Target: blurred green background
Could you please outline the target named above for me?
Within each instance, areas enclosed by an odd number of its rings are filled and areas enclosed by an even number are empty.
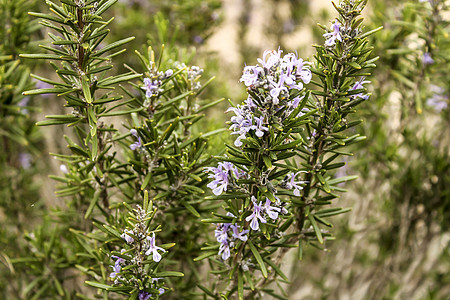
[[[326,251],[320,252],[307,249],[302,262],[296,261],[294,254],[288,256],[282,268],[292,280],[289,299],[448,299],[450,292],[450,257],[449,246],[450,192],[449,27],[449,1],[420,1],[370,0],[365,13],[367,30],[384,25],[384,29],[371,38],[379,59],[369,87],[371,97],[357,114],[365,123],[359,129],[368,139],[351,150],[356,153],[339,172],[360,177],[357,181],[344,185],[347,190],[336,205],[353,208],[352,212],[337,218],[334,230],[337,239],[326,244]],[[329,26],[335,15],[331,1],[283,0],[120,0],[110,12],[115,18],[108,41],[115,41],[131,35],[137,38],[127,46],[128,53],[115,58],[117,69],[138,65],[137,56],[132,52],[152,46],[157,53],[163,43],[170,59],[189,62],[204,69],[206,77],[217,76],[203,96],[212,101],[224,97],[237,104],[245,99],[245,90],[239,80],[244,64],[253,65],[264,50],[281,47],[285,52],[297,51],[300,57],[313,59],[313,43],[323,43],[322,32],[317,23]],[[42,1],[14,1],[2,0],[0,24],[0,97],[0,148],[0,267],[0,295],[4,299],[14,299],[15,291],[43,270],[25,271],[23,264],[14,264],[10,261],[34,250],[29,233],[37,226],[46,226],[47,211],[62,204],[64,200],[54,195],[55,184],[47,175],[61,173],[60,164],[50,156],[49,152],[65,153],[64,140],[57,140],[66,130],[60,127],[35,128],[34,123],[46,115],[63,111],[60,101],[50,96],[26,98],[20,93],[38,83],[28,78],[30,71],[42,75],[50,72],[47,62],[20,61],[18,53],[36,53],[37,46],[48,34],[25,12],[45,10]],[[229,116],[223,114],[228,105],[225,101],[208,114],[206,124],[211,130],[224,127]],[[226,133],[211,142],[219,148],[228,137]],[[423,59],[428,52],[434,61],[429,64]]]

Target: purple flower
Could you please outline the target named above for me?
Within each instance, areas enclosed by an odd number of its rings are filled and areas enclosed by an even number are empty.
[[[248,230],[244,230],[241,232],[239,232],[239,225],[230,225],[230,226],[232,230],[232,237],[236,239],[238,239],[244,242],[247,241],[248,238],[246,234],[250,231]]]
[[[304,62],[303,59],[299,58],[296,63],[296,74],[297,78],[301,79],[304,83],[308,84],[311,81],[312,77],[312,73],[308,65],[311,63],[307,62]]]
[[[23,169],[29,169],[31,166],[32,157],[31,156],[29,153],[20,153],[19,155],[19,159],[20,165],[21,165]]]
[[[287,214],[288,212],[286,208],[284,207],[285,203],[281,201],[278,197],[275,197],[276,200],[275,204],[278,208],[279,206],[281,210],[280,212],[283,214]]]
[[[337,40],[341,42],[342,42],[342,38],[340,32],[340,24],[338,21],[334,21],[336,22],[332,25],[332,32],[323,34],[323,37],[327,38],[326,42],[325,40],[325,45],[327,46],[331,46],[335,45],[335,41]]]
[[[257,108],[257,105],[256,105],[251,97],[252,96],[248,96],[248,97],[244,102],[246,107],[252,111],[254,111],[255,108]]]
[[[256,122],[256,125],[253,126],[253,128],[255,131],[256,136],[261,137],[265,134],[264,133],[263,131],[268,131],[268,127],[263,126],[264,118],[262,115],[260,118],[256,117],[254,118]]]
[[[137,149],[142,147],[142,142],[140,138],[140,136],[138,140],[138,141],[130,145],[130,149],[134,151]]]
[[[219,252],[218,253],[219,255],[222,254],[222,258],[223,260],[227,260],[230,256],[231,255],[229,245],[227,240],[226,240],[222,242],[219,248]]]
[[[279,214],[281,210],[280,208],[271,206],[272,202],[271,203],[270,199],[266,198],[266,201],[264,207],[265,211],[270,218],[274,220],[275,220],[278,218],[278,214]]]
[[[218,254],[222,254],[222,258],[223,260],[227,260],[230,256],[231,255],[228,241],[228,228],[229,230],[231,224],[229,223],[224,223],[222,224],[217,224],[217,227],[215,231],[215,236],[218,242],[221,243]]]
[[[166,78],[167,78],[173,75],[173,70],[171,69],[167,69],[169,70],[166,70],[165,74],[164,74]]]
[[[114,255],[110,257],[116,260],[114,266],[110,266],[113,270],[113,272],[109,274],[111,279],[116,279],[117,281],[117,278],[116,278],[121,271],[121,263],[124,262],[124,259],[120,257]]]
[[[293,109],[297,108],[300,103],[300,101],[305,97],[303,96],[301,97],[297,97],[292,100],[292,102],[288,103],[288,106],[292,107]]]
[[[228,233],[227,233],[230,226],[230,223],[224,223],[222,224],[217,224],[216,231],[215,229],[215,234],[216,240],[220,243],[227,241],[228,237]]]
[[[293,85],[293,80],[300,79],[305,83],[308,84],[312,78],[312,74],[309,68],[309,62],[304,62],[302,58],[297,58],[297,54],[291,53],[287,53],[283,58],[282,68],[289,78],[290,79],[286,79],[286,84],[290,86]],[[299,82],[296,86],[292,86],[300,90],[303,88],[303,84]]]
[[[219,162],[219,166],[216,168],[210,167],[212,168],[208,168],[209,171],[214,173],[209,175],[209,178],[213,178],[215,179],[206,186],[211,189],[215,195],[221,195],[223,191],[226,191],[229,183],[228,175],[228,171],[224,170],[221,164]]]
[[[303,83],[301,82],[296,82],[296,75],[294,74],[286,74],[282,73],[280,76],[280,82],[282,77],[283,78],[284,84],[288,86],[290,90],[291,89],[295,89],[299,90],[303,89]]]
[[[203,43],[204,40],[201,36],[197,35],[193,37],[193,39],[195,43],[199,44]]]
[[[250,222],[250,228],[256,231],[260,230],[259,229],[259,224],[258,219],[261,223],[265,223],[267,222],[265,218],[261,216],[262,210],[263,212],[262,202],[259,202],[259,204],[256,203],[257,199],[253,196],[252,195],[253,209],[254,209],[252,214],[245,219],[248,222]]]
[[[281,57],[280,59],[282,51],[279,47],[278,51],[270,50],[265,50],[262,59],[259,58],[257,59],[260,64],[261,64],[263,68],[270,69],[275,66],[276,66],[280,63]],[[269,56],[266,62],[266,59],[267,55],[269,55]]]
[[[253,128],[253,123],[252,116],[250,110],[245,106],[241,106],[239,105],[235,107],[231,107],[225,112],[233,111],[236,115],[230,118],[232,124],[228,129],[233,130],[232,134],[239,134],[239,137],[235,140],[234,144],[237,148],[243,145],[241,139],[245,139],[245,135]]]
[[[294,189],[294,195],[298,197],[299,195],[300,197],[300,190],[304,189],[303,188],[303,187],[299,185],[303,184],[308,182],[304,181],[295,181],[296,176],[301,173],[307,173],[304,171],[300,171],[294,174],[294,173],[287,174],[289,175],[290,180],[286,185],[287,189]]]
[[[131,128],[130,133],[138,139],[136,142],[130,145],[130,149],[134,151],[135,150],[142,147],[142,141],[140,137],[139,137],[136,129],[132,129]]]
[[[164,288],[158,288],[159,294],[160,295],[161,295],[165,292]],[[152,283],[153,285],[156,281],[156,283],[162,278],[152,278]],[[155,286],[154,288],[156,289],[157,287]]]
[[[125,229],[123,234],[120,236],[128,243],[126,244],[131,244],[134,242],[134,238],[127,234],[133,234],[133,232],[129,230]]]
[[[166,252],[164,249],[155,245],[155,235],[154,232],[152,237],[149,237],[148,235],[147,240],[149,241],[150,245],[148,249],[145,254],[148,255],[153,254],[153,261],[158,262],[160,261],[162,257],[161,254],[158,253],[158,250],[165,252]]]
[[[426,52],[423,55],[422,61],[424,65],[430,65],[434,63],[434,59],[432,58],[430,53]]]
[[[153,81],[149,78],[144,78],[144,86],[142,87],[141,88],[146,91],[146,97],[149,98],[153,96],[158,94],[159,90],[159,85],[160,87],[161,83],[159,80],[155,80]]]
[[[278,97],[283,93],[288,93],[288,89],[284,86],[284,83],[286,79],[286,76],[281,75],[278,83],[270,79],[269,80],[272,86],[271,91],[270,89],[270,94],[272,97],[274,106],[279,104],[279,100]]]
[[[363,84],[370,83],[370,81],[364,81],[363,82],[364,78],[361,78],[360,80],[355,83],[353,87],[348,90],[350,91],[360,89],[364,89],[364,88]],[[361,98],[365,100],[367,100],[369,99],[369,95],[364,95],[363,93],[360,93],[353,95],[350,97],[354,99],[359,98]]]
[[[224,191],[226,191],[229,184],[229,177],[232,173],[238,179],[245,176],[245,172],[240,170],[230,162],[220,162],[217,168],[213,167],[205,168],[205,172],[213,172],[209,176],[209,178],[213,178],[215,179],[206,186],[213,190],[214,195],[220,195]]]
[[[426,103],[427,105],[432,107],[437,111],[441,111],[447,108],[448,106],[449,98],[445,93],[445,89],[435,85],[430,85],[430,91],[434,93],[432,97],[427,99]]]
[[[244,84],[248,87],[256,83],[258,79],[258,76],[259,72],[263,71],[261,67],[253,66],[246,66],[244,69],[243,74],[240,80],[240,82],[244,82]]]
[[[139,294],[139,300],[146,300],[151,299],[149,298],[153,295],[149,293],[144,291],[140,291]]]

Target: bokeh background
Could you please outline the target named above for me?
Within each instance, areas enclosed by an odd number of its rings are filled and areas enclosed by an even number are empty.
[[[337,240],[328,242],[322,252],[307,248],[302,262],[297,261],[294,253],[288,254],[283,269],[293,281],[289,289],[289,299],[450,299],[450,233],[448,228],[450,215],[450,126],[449,94],[450,86],[449,61],[449,1],[428,1],[370,0],[365,12],[367,31],[383,25],[384,29],[371,38],[379,59],[369,87],[371,95],[355,117],[365,121],[358,132],[367,136],[367,140],[351,149],[356,154],[348,159],[340,174],[358,175],[358,179],[342,187],[347,190],[336,204],[340,207],[352,207],[352,212],[336,218],[333,230]],[[323,43],[323,31],[316,23],[329,26],[336,15],[330,0],[283,0],[120,0],[110,13],[116,17],[108,40],[115,41],[131,35],[137,38],[128,45],[128,54],[116,57],[115,64],[119,70],[125,65],[136,66],[139,60],[132,52],[151,46],[158,52],[163,43],[175,59],[187,61],[204,69],[206,76],[217,77],[204,93],[212,100],[224,97],[238,104],[245,98],[245,88],[239,81],[244,64],[253,65],[264,50],[281,48],[286,52],[297,51],[300,57],[313,59],[315,43]],[[64,112],[60,100],[50,95],[27,98],[19,93],[34,86],[45,87],[42,83],[28,79],[28,70],[14,69],[10,74],[6,56],[17,58],[19,53],[35,53],[47,34],[25,11],[46,11],[43,1],[14,1],[2,0],[0,24],[1,51],[0,86],[1,90],[0,123],[1,152],[0,157],[0,289],[4,299],[14,299],[12,291],[18,281],[32,280],[12,262],[24,252],[34,249],[25,237],[39,224],[46,231],[47,212],[63,204],[65,199],[55,196],[55,182],[47,177],[51,174],[61,174],[60,164],[48,152],[65,153],[65,140],[57,139],[67,131],[61,126],[38,128],[33,124],[47,115]],[[226,101],[209,112],[207,125],[211,130],[224,127],[228,116],[223,113],[228,105]],[[22,65],[41,75],[51,73],[47,62],[25,61]],[[220,146],[227,137],[226,133],[212,141]],[[433,62],[424,58],[429,54]],[[116,120],[118,129],[121,125],[120,120]]]

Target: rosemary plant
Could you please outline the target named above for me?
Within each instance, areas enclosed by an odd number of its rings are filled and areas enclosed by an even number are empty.
[[[333,23],[331,30],[324,26],[325,44],[316,46],[315,63],[306,62],[293,53],[282,55],[282,51],[266,51],[256,66],[246,66],[241,80],[247,87],[248,98],[242,104],[229,108],[235,114],[230,121],[232,134],[237,136],[234,145],[227,145],[226,155],[217,158],[223,162],[207,170],[213,180],[209,185],[215,195],[207,199],[223,201],[224,213],[215,213],[203,222],[216,224],[215,236],[219,244],[213,244],[202,248],[207,251],[201,258],[210,257],[210,262],[216,266],[214,272],[222,276],[209,288],[199,285],[204,292],[213,297],[231,298],[236,292],[239,299],[262,298],[264,293],[281,298],[269,285],[275,282],[289,280],[279,267],[288,249],[296,247],[301,260],[304,245],[311,245],[322,250],[324,242],[333,238],[328,228],[333,227],[328,218],[350,210],[336,207],[327,208],[338,196],[337,192],[345,191],[337,184],[356,178],[352,176],[333,178],[332,171],[345,165],[339,158],[351,154],[343,148],[365,138],[357,134],[349,135],[349,129],[360,124],[360,120],[352,121],[349,114],[356,112],[354,108],[369,98],[364,83],[377,58],[369,58],[373,49],[368,43],[367,37],[378,30],[363,32],[360,14],[367,2],[345,0],[334,6],[340,15]]]

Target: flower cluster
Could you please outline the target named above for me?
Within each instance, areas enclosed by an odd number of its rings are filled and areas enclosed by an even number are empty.
[[[110,278],[114,280],[114,284],[124,283],[134,285],[139,288],[140,287],[134,276],[129,276],[125,275],[124,267],[133,265],[137,266],[138,277],[141,278],[147,276],[147,270],[144,266],[144,261],[148,261],[150,256],[154,262],[158,262],[162,259],[162,255],[158,252],[166,252],[166,250],[160,247],[156,246],[155,239],[155,233],[149,231],[146,224],[146,220],[148,220],[148,213],[138,205],[134,212],[136,222],[131,230],[126,228],[120,237],[132,248],[128,249],[121,249],[120,254],[111,256],[111,258],[115,260],[114,265],[111,265],[112,271],[110,274]],[[159,285],[157,285],[159,278],[151,278],[150,288],[159,290],[161,295],[165,290]],[[139,299],[149,299],[152,295],[141,289],[139,295]]]
[[[136,211],[137,222],[132,230],[125,229],[121,236],[129,245],[136,246],[136,250],[145,253],[146,257],[152,254],[153,261],[158,262],[161,260],[161,254],[158,253],[158,250],[164,252],[166,251],[164,249],[155,245],[155,233],[153,232],[150,234],[145,224],[145,220],[148,214],[138,205]]]
[[[240,170],[230,162],[220,162],[217,167],[211,167],[205,168],[205,172],[212,172],[212,174],[209,174],[209,178],[213,178],[215,179],[206,186],[211,189],[215,195],[219,195],[226,191],[228,187],[233,180],[245,177],[246,175],[245,171]]]
[[[227,260],[231,256],[230,248],[234,247],[237,240],[240,240],[244,242],[248,239],[247,235],[250,230],[241,230],[239,225],[230,223],[222,223],[217,225],[215,232],[216,239],[220,244],[219,250],[218,254],[220,254],[223,260]],[[226,215],[234,217],[230,212]]]
[[[256,198],[252,195],[251,199],[253,204],[253,209],[252,214],[246,217],[245,221],[250,222],[250,228],[255,231],[260,231],[259,223],[267,223],[267,217],[274,221],[278,219],[280,213],[283,214],[287,214],[288,212],[285,207],[285,203],[281,201],[278,197],[275,197],[277,202],[272,203],[267,197],[263,206],[262,201],[258,203]],[[220,243],[219,252],[223,260],[227,260],[231,254],[231,248],[233,248],[238,240],[245,242],[248,240],[247,234],[251,231],[247,229],[242,229],[240,225],[231,223],[221,223],[216,225],[215,234],[216,240]],[[227,216],[237,218],[232,214],[227,212]]]
[[[138,295],[139,299],[140,300],[149,300],[153,296],[151,293],[141,290]],[[151,287],[152,289],[156,289],[159,291],[159,295],[161,295],[165,292],[164,288],[159,287],[159,289],[156,285],[156,284],[160,278],[153,278],[152,281]]]
[[[298,97],[290,99],[292,92],[303,90],[303,84],[311,81],[312,74],[309,68],[309,63],[304,61],[292,52],[282,56],[282,50],[274,51],[269,51],[265,50],[262,59],[258,59],[259,64],[255,66],[245,66],[241,80],[248,87],[249,95],[243,105],[238,105],[227,110],[236,113],[231,119],[231,125],[229,129],[233,131],[232,135],[239,135],[234,144],[239,148],[243,145],[242,141],[251,133],[260,138],[269,130],[268,126],[272,121],[272,117],[283,108],[287,112],[284,116],[288,115],[290,111],[296,108],[302,98]]]
[[[235,114],[230,120],[231,135],[238,135],[234,142],[235,147],[241,147],[250,138],[256,139],[262,144],[267,145],[269,138],[269,132],[274,123],[282,124],[298,107],[305,96],[304,91],[304,85],[310,82],[312,75],[308,63],[292,52],[282,56],[282,50],[276,51],[266,51],[256,66],[245,66],[241,80],[247,87],[248,95],[243,104],[227,109]],[[217,224],[215,231],[215,237],[220,244],[218,253],[225,262],[231,255],[231,249],[235,248],[239,241],[246,242],[250,237],[250,231],[259,232],[262,224],[279,222],[280,215],[289,213],[285,207],[286,203],[275,196],[277,190],[267,179],[269,172],[253,172],[239,164],[235,165],[230,162],[220,162],[217,168],[212,167],[205,169],[210,173],[209,178],[214,179],[207,185],[215,195],[220,195],[231,188],[235,191],[245,193],[250,199],[250,205],[243,211],[238,212],[246,217],[241,221],[237,222],[238,218],[229,213],[236,221]],[[299,196],[304,181],[296,181],[296,177],[300,172],[287,175],[285,181],[280,182],[279,186],[288,189],[293,189],[294,195]],[[239,179],[251,179],[256,174],[256,180],[271,190],[272,198],[259,193],[244,184],[240,184]],[[303,112],[297,112],[297,117],[301,116]]]
[[[250,228],[255,231],[259,231],[259,222],[263,223],[267,223],[266,215],[275,222],[278,218],[279,214],[287,214],[288,212],[284,206],[285,204],[277,197],[275,197],[276,201],[275,203],[272,203],[270,199],[266,198],[264,205],[263,205],[261,200],[258,204],[257,199],[252,195],[253,210],[252,214],[248,216],[245,220],[250,223]]]
[[[163,72],[162,71],[156,72],[156,71],[151,73],[149,77],[144,78],[144,86],[140,87],[145,91],[146,98],[149,99],[147,98],[157,97],[163,90],[161,87],[163,83],[163,80],[165,80],[169,78],[173,75],[173,70],[169,69],[167,71]],[[145,103],[144,106],[146,106]]]

